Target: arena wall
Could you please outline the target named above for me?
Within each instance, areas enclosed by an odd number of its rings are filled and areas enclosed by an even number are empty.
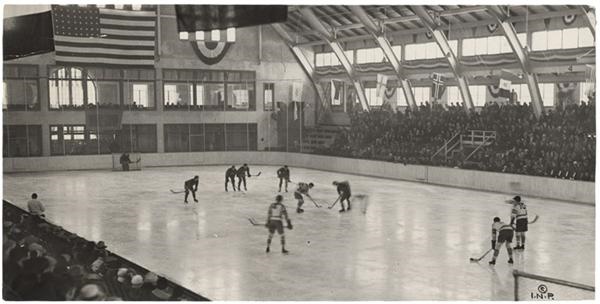
[[[595,205],[595,183],[542,177],[468,170],[454,168],[411,165],[376,161],[294,153],[260,151],[262,152],[215,152],[193,153],[155,153],[142,155],[142,167],[205,165],[224,165],[247,163],[257,165],[280,165],[287,164],[292,167],[300,167],[313,169],[394,179],[479,190],[546,198]],[[3,158],[4,173],[32,172],[69,170],[112,169],[112,155],[91,155],[83,156],[29,157],[25,158]]]

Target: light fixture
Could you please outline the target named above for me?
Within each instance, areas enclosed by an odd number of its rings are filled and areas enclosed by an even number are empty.
[[[189,35],[188,32],[179,32],[179,39],[182,40],[187,40],[189,39]]]
[[[216,29],[211,31],[211,40],[214,41],[219,41],[220,39],[220,30]]]

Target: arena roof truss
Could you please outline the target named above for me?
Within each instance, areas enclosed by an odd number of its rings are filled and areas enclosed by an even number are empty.
[[[539,69],[539,59],[534,63],[529,57],[529,48],[524,49],[517,38],[514,24],[523,23],[528,33],[528,24],[532,21],[539,21],[555,18],[579,16],[595,36],[595,12],[593,7],[582,5],[523,5],[505,6],[427,5],[417,6],[395,5],[372,5],[360,6],[325,5],[321,6],[289,6],[288,11],[288,20],[282,24],[281,29],[296,38],[292,45],[304,48],[329,47],[335,53],[358,94],[359,99],[364,109],[368,108],[364,94],[358,93],[363,89],[360,80],[363,70],[349,62],[342,48],[349,43],[372,42],[382,50],[404,92],[410,92],[411,84],[407,75],[414,75],[415,71],[407,71],[403,61],[395,56],[391,48],[393,40],[389,37],[425,34],[433,38],[445,56],[447,70],[454,74],[467,109],[473,106],[468,87],[468,82],[465,71],[474,69],[471,63],[468,68],[463,60],[459,43],[458,54],[454,53],[448,42],[454,34],[484,26],[496,25],[501,27],[513,53],[515,64],[510,69],[521,69],[525,80],[529,87],[536,114],[541,114],[543,109],[537,81],[536,69]],[[408,104],[413,107],[414,96],[405,95]],[[574,59],[577,64],[590,59],[586,57]],[[572,63],[558,62],[558,66]],[[545,54],[541,52],[536,58]]]

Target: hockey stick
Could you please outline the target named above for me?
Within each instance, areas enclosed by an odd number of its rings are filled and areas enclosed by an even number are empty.
[[[493,249],[490,248],[489,250],[484,253],[481,257],[477,258],[470,258],[470,261],[473,262],[479,262],[481,260],[490,253]]]
[[[340,199],[341,197],[340,195],[332,205],[328,206],[328,209],[332,209],[337,203]]]
[[[315,202],[315,201],[312,197],[307,194],[307,197],[311,198],[310,199],[314,204],[317,208],[321,208],[323,206],[321,206]]]
[[[178,191],[171,189],[170,188],[171,193],[175,194],[184,193],[185,191],[186,190],[181,190],[179,191],[178,189]]]
[[[532,221],[528,221],[528,224],[534,224],[539,218],[540,217],[536,214],[535,213],[534,219]]]
[[[265,226],[263,225],[262,225],[257,222],[256,221],[255,219],[250,217],[249,219],[248,217],[248,219],[253,226]]]

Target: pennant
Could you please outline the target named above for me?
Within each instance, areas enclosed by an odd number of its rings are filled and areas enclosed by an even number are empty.
[[[431,77],[432,79],[431,96],[436,100],[440,100],[442,97],[445,90],[443,77],[441,74],[437,73],[433,73]]]
[[[510,98],[511,92],[511,87],[512,83],[509,77],[509,73],[504,71],[503,70],[500,76],[498,85],[499,91],[499,96],[501,97]]]
[[[383,74],[377,74],[376,92],[376,96],[379,97],[383,97],[387,86],[388,76]]]
[[[331,100],[333,105],[340,105],[341,103],[341,87],[343,83],[343,82],[336,80],[331,80]]]

